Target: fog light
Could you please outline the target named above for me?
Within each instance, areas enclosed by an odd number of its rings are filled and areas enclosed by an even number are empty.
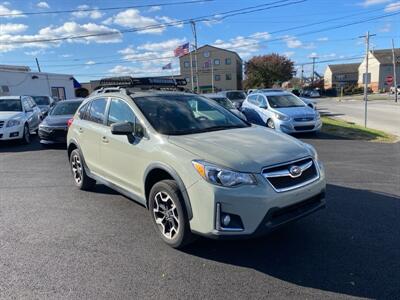
[[[18,137],[19,133],[20,132],[12,132],[11,134],[10,132],[10,137]]]
[[[223,214],[222,221],[223,226],[226,226],[224,227],[228,226],[231,220],[230,216],[228,215],[230,214],[225,214],[224,216]]]

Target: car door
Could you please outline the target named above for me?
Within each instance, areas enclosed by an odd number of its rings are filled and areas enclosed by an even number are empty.
[[[37,105],[34,100],[30,97],[26,97],[28,101],[29,102],[33,112],[33,117],[32,117],[34,125],[33,123],[33,125],[35,129],[38,128],[39,125],[42,119],[41,116],[42,116],[40,108]]]
[[[27,124],[28,124],[30,131],[32,131],[36,129],[35,125],[36,121],[34,119],[34,112],[31,106],[31,104],[26,97],[21,97],[21,101],[25,112],[25,119]]]
[[[100,157],[100,146],[101,140],[107,128],[105,124],[106,119],[105,115],[108,99],[108,98],[100,97],[102,98],[96,98],[90,101],[83,115],[78,118],[74,127],[75,128],[79,144],[86,164],[92,173],[101,174],[102,164]]]
[[[265,124],[270,117],[270,111],[268,110],[268,106],[266,97],[263,95],[258,95],[256,103],[257,103],[257,109],[258,113],[262,119],[264,123]]]
[[[115,135],[111,134],[111,125],[118,122],[130,122],[134,124],[139,122],[131,106],[126,100],[114,97],[110,99],[107,120],[107,128],[101,142],[100,153],[102,164],[102,175],[111,182],[135,194],[139,194],[142,189],[144,168],[145,168],[145,157],[146,153],[145,146],[148,142],[148,138],[141,138],[135,137],[133,140],[129,141],[127,136]]]

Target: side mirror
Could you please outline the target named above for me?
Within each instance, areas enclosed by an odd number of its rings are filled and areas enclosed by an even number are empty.
[[[115,135],[132,135],[134,132],[134,124],[133,124],[129,122],[119,122],[111,125],[111,133]]]
[[[266,105],[260,105],[260,108],[263,109],[268,109],[268,106]]]

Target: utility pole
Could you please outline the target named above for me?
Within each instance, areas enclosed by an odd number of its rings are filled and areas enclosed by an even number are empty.
[[[301,67],[301,79],[300,84],[301,88],[303,88],[304,76],[304,64],[302,64]]]
[[[312,59],[313,60],[312,65],[312,79],[311,88],[314,88],[314,84],[315,76],[314,78],[315,74],[314,75],[315,71],[315,61],[317,57],[315,56],[313,56]]]
[[[36,57],[35,59],[37,65],[38,71],[39,72],[41,72],[41,70],[38,59]]]
[[[197,42],[197,36],[196,25],[195,21],[191,20],[190,22],[194,38],[195,45],[194,43],[195,49],[195,61],[196,67],[195,65],[196,79],[196,92],[199,93],[200,93],[199,86],[199,81],[198,66],[197,51],[198,47]]]
[[[398,102],[398,98],[397,81],[396,63],[395,49],[394,44],[394,39],[392,39],[392,48],[393,66],[393,77],[394,81],[393,82],[395,98],[395,102],[397,103]]]
[[[377,35],[375,34],[373,34],[371,35],[368,30],[365,36],[361,36],[358,38],[365,38],[366,50],[366,58],[365,56],[366,61],[364,79],[364,100],[365,104],[364,113],[365,113],[364,120],[364,126],[367,127],[367,112],[368,92],[369,79],[368,75],[369,57],[369,55],[370,37],[375,36]]]

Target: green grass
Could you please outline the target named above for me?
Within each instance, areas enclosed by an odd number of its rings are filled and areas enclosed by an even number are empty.
[[[322,117],[323,125],[322,129],[322,133],[329,135],[347,139],[360,140],[370,141],[375,142],[394,142],[397,140],[396,136],[391,135],[379,130],[372,129],[357,125],[356,124],[337,119],[326,117]]]

